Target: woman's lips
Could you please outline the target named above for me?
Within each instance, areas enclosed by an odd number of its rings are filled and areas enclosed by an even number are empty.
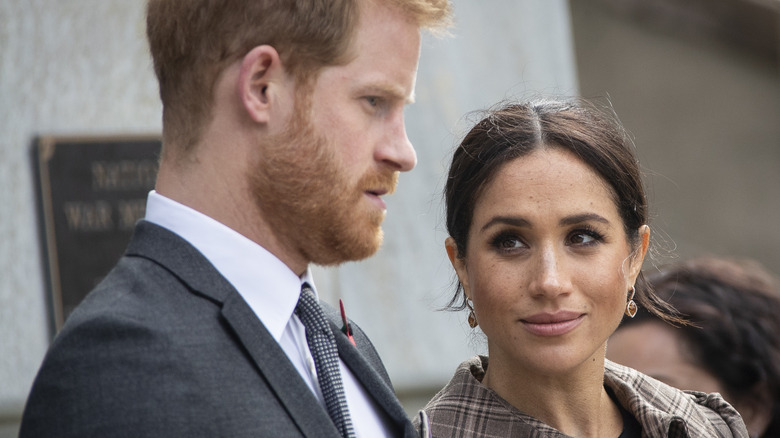
[[[543,313],[530,316],[521,320],[526,330],[538,336],[559,336],[568,333],[577,327],[583,321],[584,314],[566,311],[562,311],[553,314]]]

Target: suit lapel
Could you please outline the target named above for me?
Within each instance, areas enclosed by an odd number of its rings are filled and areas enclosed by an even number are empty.
[[[221,307],[222,314],[237,336],[238,340],[256,365],[259,372],[305,436],[339,437],[339,433],[324,410],[278,344],[241,296],[201,253],[181,237],[166,229],[146,221],[140,221],[125,255],[144,257],[163,266],[184,283],[196,294],[206,297]]]
[[[222,313],[235,332],[271,388],[295,421],[305,436],[340,436],[330,418],[287,358],[284,352],[241,297],[236,293],[224,302]]]
[[[417,436],[407,415],[397,398],[393,389],[381,376],[386,376],[383,369],[378,371],[370,364],[359,350],[349,340],[339,328],[331,319],[331,327],[336,339],[340,357],[367,391],[384,410],[392,421],[397,433],[403,432],[402,437]]]

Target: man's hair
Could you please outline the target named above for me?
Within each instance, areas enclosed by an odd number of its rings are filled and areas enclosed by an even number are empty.
[[[310,80],[325,66],[343,64],[349,60],[351,43],[358,24],[359,11],[369,0],[149,0],[147,7],[147,35],[163,106],[163,132],[165,144],[174,139],[178,146],[187,151],[198,141],[202,128],[210,119],[214,86],[219,75],[228,65],[240,59],[253,48],[262,45],[270,45],[276,49],[287,71],[300,83]],[[450,23],[450,0],[381,0],[398,9],[419,27],[434,30],[442,29]]]

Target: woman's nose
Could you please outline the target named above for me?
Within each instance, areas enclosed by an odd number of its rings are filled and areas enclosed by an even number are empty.
[[[549,246],[542,249],[538,254],[538,258],[533,278],[533,284],[531,290],[532,294],[536,296],[556,296],[561,294],[568,293],[565,266],[565,262],[556,248]]]

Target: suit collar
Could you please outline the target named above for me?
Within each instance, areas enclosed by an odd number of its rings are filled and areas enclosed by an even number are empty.
[[[226,225],[199,211],[151,190],[148,196],[146,214],[146,220],[170,230],[185,240],[202,254],[230,283],[249,305],[275,339],[279,341],[295,308],[301,288],[301,280],[298,274],[292,270],[275,255],[259,244]]]
[[[305,436],[339,437],[338,432],[328,416],[290,362],[277,342],[265,328],[246,302],[230,284],[192,245],[171,231],[146,221],[139,221],[125,255],[133,257],[144,257],[162,266],[183,282],[194,293],[210,300],[221,307],[221,313],[250,358],[257,366],[258,371]]]
[[[146,258],[164,267],[193,291],[221,304],[230,294],[237,292],[201,253],[185,240],[176,234],[162,227],[141,219],[136,226],[133,237],[126,251],[126,255]]]

